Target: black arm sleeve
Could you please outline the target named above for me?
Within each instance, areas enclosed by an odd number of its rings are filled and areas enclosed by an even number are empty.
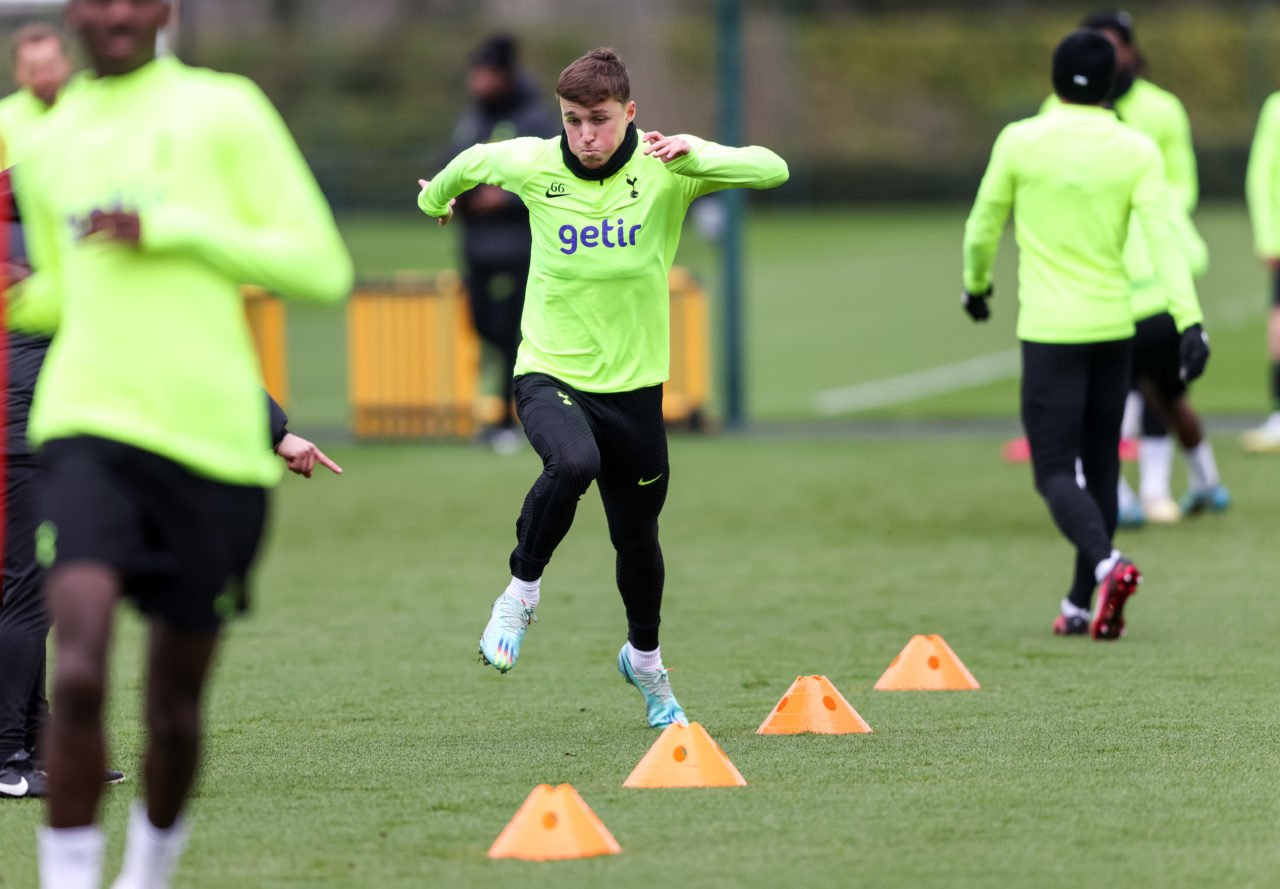
[[[282,407],[264,390],[268,403],[273,450],[277,447],[288,432],[287,428],[288,418]]]

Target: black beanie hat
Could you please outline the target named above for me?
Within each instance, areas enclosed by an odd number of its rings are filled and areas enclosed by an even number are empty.
[[[1134,24],[1132,16],[1126,11],[1111,9],[1102,9],[1089,14],[1081,23],[1081,27],[1091,29],[1115,31],[1120,37],[1122,42],[1127,46],[1132,46],[1134,42]]]
[[[1110,92],[1116,69],[1115,50],[1108,39],[1094,30],[1081,29],[1073,32],[1063,39],[1055,50],[1052,63],[1052,79],[1055,92],[1061,99],[1078,104],[1099,104],[1106,100]]]
[[[507,35],[496,35],[487,40],[473,51],[470,61],[471,67],[480,68],[491,68],[503,71],[510,72],[515,69],[517,52],[515,39]]]

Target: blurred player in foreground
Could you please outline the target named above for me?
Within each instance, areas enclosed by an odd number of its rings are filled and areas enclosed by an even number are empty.
[[[1178,244],[1159,151],[1148,137],[1119,122],[1106,105],[1115,72],[1115,50],[1097,31],[1082,30],[1065,37],[1053,54],[1052,81],[1061,103],[1040,116],[1008,125],[998,138],[965,229],[963,306],[975,322],[989,318],[992,268],[1001,233],[1012,210],[1020,249],[1017,333],[1022,351],[1021,415],[1030,445],[1035,482],[1057,525],[1076,549],[1074,584],[1054,623],[1054,632],[1116,640],[1124,629],[1123,608],[1142,578],[1134,563],[1111,546],[1116,523],[1120,425],[1130,380],[1134,325],[1123,255],[1131,213],[1137,217],[1181,333],[1183,376],[1190,381],[1202,372],[1209,353],[1194,287]],[[1076,457],[1082,461],[1087,490],[1076,482]],[[1089,614],[1094,584],[1098,594],[1096,613]]]
[[[617,669],[643,694],[650,726],[659,727],[687,720],[671,689],[658,641],[665,568],[658,539],[658,517],[668,492],[669,466],[661,396],[669,365],[669,275],[687,207],[699,196],[730,187],[772,188],[789,178],[785,162],[762,147],[728,148],[694,137],[637,131],[627,68],[611,49],[596,49],[567,66],[556,85],[565,131],[555,139],[525,138],[472,147],[457,157],[430,183],[423,181],[418,203],[424,213],[448,223],[456,195],[484,182],[515,193],[530,210],[533,254],[515,382],[516,407],[529,440],[543,462],[543,472],[529,492],[517,523],[517,544],[510,558],[511,581],[495,603],[479,644],[483,659],[503,673],[513,668],[539,599],[542,574],[573,521],[578,501],[593,481],[598,484],[617,561],[616,581],[626,609],[629,638],[618,654]]]
[[[188,68],[173,59],[155,59],[155,38],[172,11],[164,0],[70,0],[65,19],[79,36],[92,68],[57,104],[15,177],[34,274],[11,292],[8,322],[19,329],[58,330],[39,379],[29,425],[45,466],[37,556],[49,574],[45,588],[55,631],[53,706],[43,750],[48,772],[48,825],[39,834],[40,882],[45,889],[95,889],[100,885],[103,835],[95,824],[104,762],[103,713],[107,658],[116,604],[130,598],[149,621],[146,697],[145,803],[131,812],[123,869],[114,889],[168,888],[188,830],[182,814],[198,765],[202,695],[223,617],[241,604],[265,519],[265,488],[278,479],[258,371],[238,288],[248,282],[281,294],[335,302],[347,294],[353,277],[351,263],[326,203],[283,123],[260,90],[242,78]]]

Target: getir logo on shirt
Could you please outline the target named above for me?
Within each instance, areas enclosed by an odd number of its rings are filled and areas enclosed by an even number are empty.
[[[623,219],[618,219],[616,224],[607,219],[602,219],[600,225],[587,225],[579,229],[570,224],[562,225],[559,230],[559,238],[564,245],[559,251],[566,255],[577,253],[578,247],[593,248],[600,246],[608,248],[635,246],[637,234],[642,227],[639,223],[628,226]]]

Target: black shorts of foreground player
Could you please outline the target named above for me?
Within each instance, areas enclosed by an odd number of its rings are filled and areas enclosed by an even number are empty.
[[[1131,215],[1137,218],[1181,335],[1181,378],[1189,381],[1202,372],[1209,353],[1191,275],[1178,247],[1160,152],[1148,137],[1121,123],[1105,105],[1115,74],[1115,50],[1098,32],[1081,30],[1066,37],[1055,50],[1052,67],[1054,90],[1062,102],[1038,117],[1008,125],[998,138],[965,229],[963,305],[974,321],[988,318],[993,263],[1002,228],[1013,208],[1020,250],[1018,335],[1023,354],[1022,417],[1031,450],[1035,483],[1057,525],[1075,549],[1073,582],[1053,625],[1054,633],[1116,640],[1125,629],[1124,607],[1142,577],[1133,562],[1113,548],[1120,427],[1130,381],[1134,324],[1123,254]],[[1081,459],[1088,486],[1082,490],[1076,481],[1075,460]],[[1094,614],[1089,611],[1096,584],[1098,601]]]
[[[430,182],[420,180],[419,208],[445,225],[457,195],[481,182],[514,192],[529,210],[533,250],[515,377],[516,408],[529,440],[543,461],[543,471],[527,495],[517,525],[517,544],[510,557],[511,581],[495,602],[479,643],[482,659],[504,673],[514,667],[539,600],[542,574],[572,523],[578,501],[594,480],[599,487],[617,560],[617,584],[625,606],[629,634],[616,662],[623,677],[643,694],[650,726],[659,727],[687,720],[671,689],[658,641],[665,574],[657,524],[670,481],[660,395],[669,365],[669,273],[687,208],[699,196],[730,187],[771,188],[787,181],[786,163],[762,147],[728,148],[698,138],[637,131],[627,69],[612,50],[598,49],[573,62],[561,74],[556,88],[565,131],[556,139],[523,138],[469,148]]]

